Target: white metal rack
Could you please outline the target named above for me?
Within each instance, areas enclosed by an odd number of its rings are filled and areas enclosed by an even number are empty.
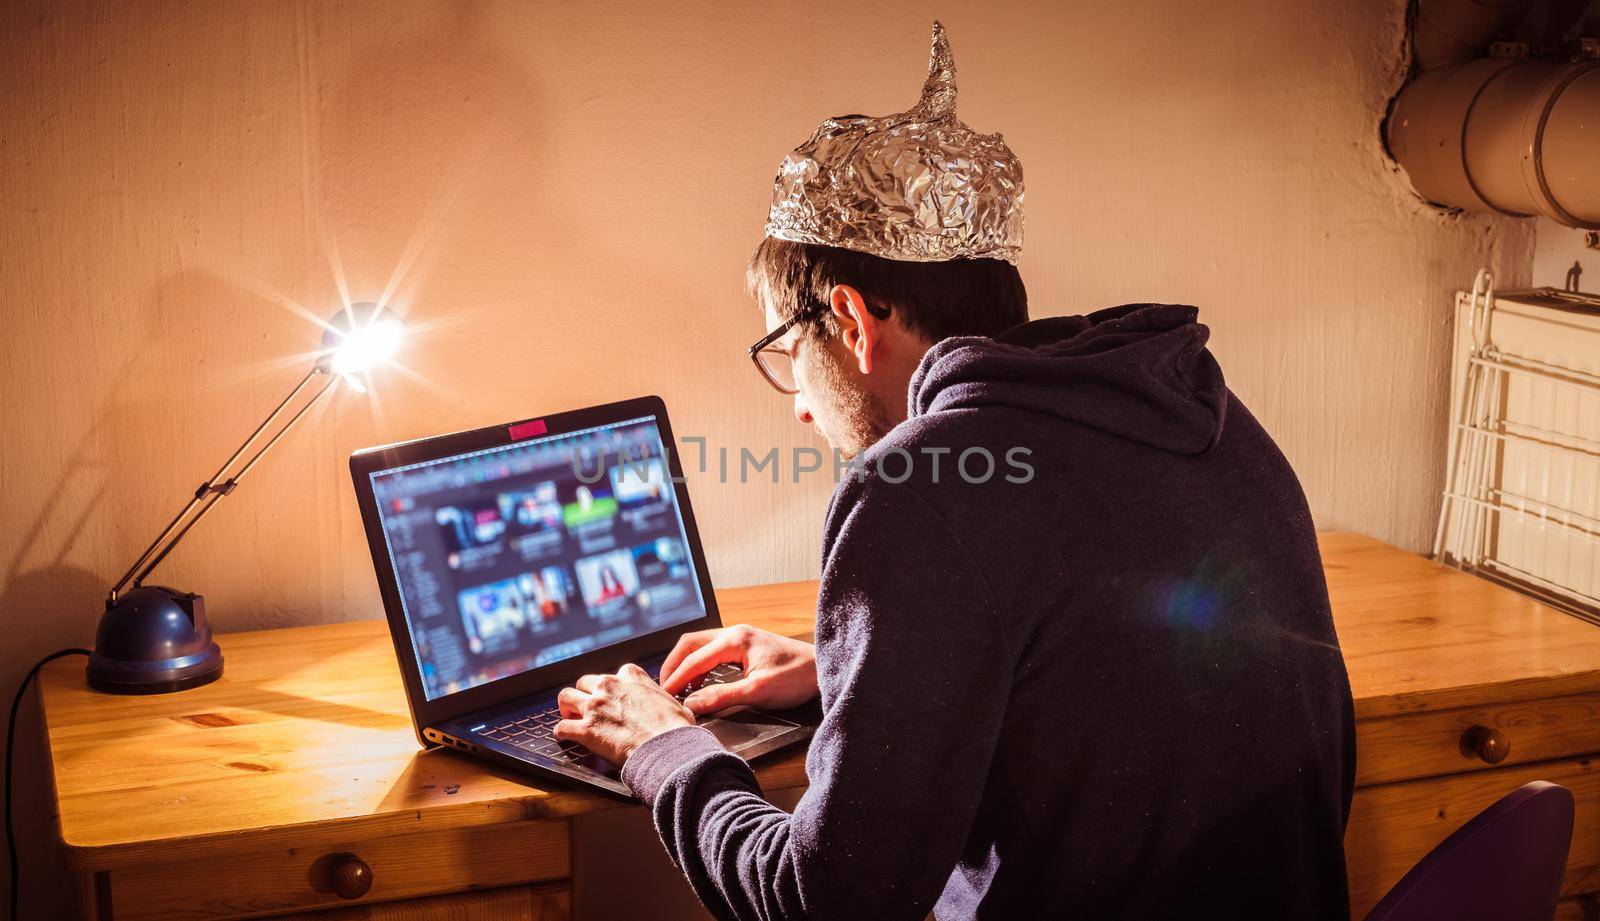
[[[1434,546],[1436,560],[1512,585],[1551,604],[1600,624],[1600,297],[1548,289],[1495,295],[1492,276],[1484,269],[1458,304],[1456,364],[1445,486]]]

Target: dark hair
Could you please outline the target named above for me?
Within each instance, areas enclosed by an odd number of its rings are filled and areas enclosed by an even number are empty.
[[[935,342],[955,335],[991,336],[1028,320],[1026,290],[1017,268],[1002,259],[983,258],[928,262],[899,261],[840,248],[765,237],[747,267],[747,288],[759,305],[762,291],[768,296],[774,309],[787,320],[806,307],[825,304],[832,287],[842,284],[857,288],[873,314],[881,319],[894,314],[907,329]],[[833,334],[837,324],[830,310],[822,310],[817,317],[803,324],[815,332]]]

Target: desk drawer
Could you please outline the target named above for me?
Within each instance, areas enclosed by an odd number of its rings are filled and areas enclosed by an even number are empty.
[[[1418,861],[1479,811],[1530,781],[1545,780],[1570,788],[1576,800],[1575,828],[1563,890],[1564,897],[1600,891],[1600,767],[1584,758],[1498,768],[1425,780],[1369,786],[1357,789],[1344,842],[1349,870],[1352,917],[1360,918]]]
[[[189,921],[274,915],[309,909],[385,901],[569,878],[569,823],[558,819],[426,832],[341,845],[276,851],[219,859],[200,858],[181,863],[112,871],[109,879],[110,899],[116,921]],[[336,876],[342,868],[350,876],[361,876],[352,869],[365,866],[371,887],[352,899],[336,892]]]
[[[547,884],[539,886],[522,886],[437,896],[418,899],[274,916],[266,921],[424,921],[552,921],[571,921],[571,892],[561,884]]]
[[[1473,744],[1485,738],[1492,740],[1481,748],[1491,758],[1498,756],[1497,745],[1505,750],[1498,767],[1600,753],[1600,693],[1467,709],[1441,711],[1357,722],[1357,786],[1494,768],[1497,764],[1483,759]]]

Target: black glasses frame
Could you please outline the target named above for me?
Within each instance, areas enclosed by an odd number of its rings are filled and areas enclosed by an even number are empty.
[[[749,356],[762,378],[781,393],[791,395],[798,393],[798,389],[786,387],[773,378],[761,361],[759,355],[796,325],[817,316],[826,306],[820,302],[814,302],[803,307],[790,318],[765,335],[748,349]],[[782,353],[792,364],[793,356],[786,353]]]

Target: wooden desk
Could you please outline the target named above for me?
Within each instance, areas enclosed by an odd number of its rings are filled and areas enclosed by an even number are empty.
[[[620,804],[595,794],[530,786],[524,779],[448,751],[421,752],[412,732],[387,631],[379,620],[223,636],[228,670],[218,683],[191,691],[149,698],[102,696],[85,688],[81,659],[55,662],[42,673],[41,695],[57,793],[63,859],[80,878],[84,918],[187,919],[277,916],[341,905],[369,905],[319,919],[390,917],[389,909],[450,908],[449,917],[563,919],[570,914],[570,817]],[[1324,561],[1357,706],[1360,783],[1346,841],[1357,918],[1411,865],[1479,809],[1528,780],[1547,779],[1572,787],[1580,803],[1565,892],[1572,897],[1600,890],[1600,774],[1589,761],[1600,749],[1600,630],[1483,581],[1354,534],[1323,534]],[[747,622],[795,636],[811,631],[816,585],[808,582],[719,591],[725,622]],[[333,868],[351,854],[372,869],[372,889],[352,903],[332,891]],[[804,785],[803,756],[797,752],[762,762],[758,773],[767,791]],[[1498,731],[1510,753],[1493,766],[1461,744],[1476,725]],[[1569,897],[1562,917],[1588,917],[1583,901]]]

